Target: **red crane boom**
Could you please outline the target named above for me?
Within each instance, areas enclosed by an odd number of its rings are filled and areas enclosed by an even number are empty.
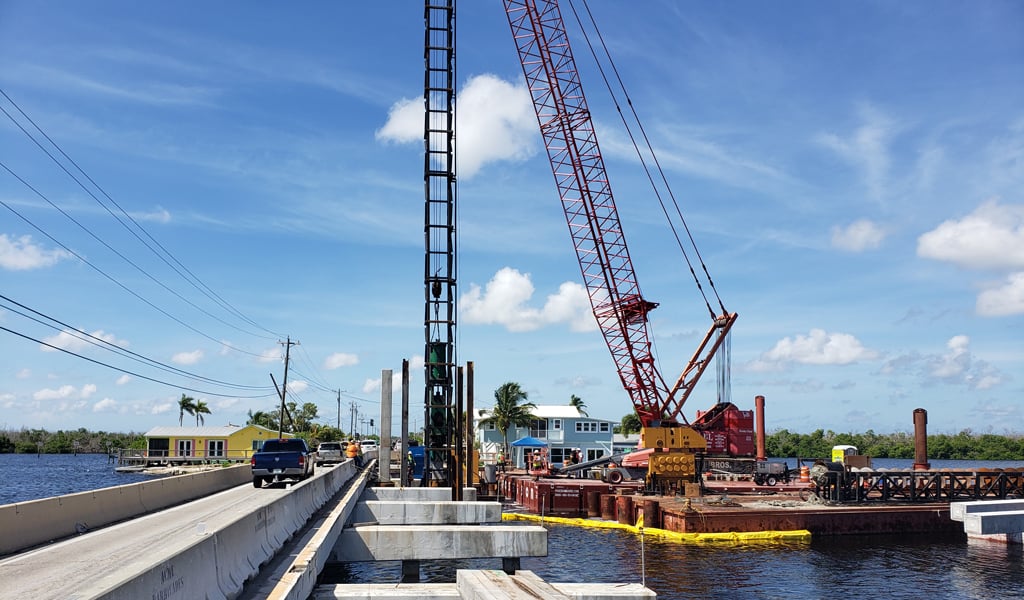
[[[615,363],[621,381],[645,427],[686,423],[681,408],[735,321],[736,313],[713,314],[710,330],[673,386],[668,386],[656,367],[647,325],[649,312],[659,305],[643,298],[635,275],[587,104],[557,0],[505,0],[505,7],[565,215],[594,314]]]

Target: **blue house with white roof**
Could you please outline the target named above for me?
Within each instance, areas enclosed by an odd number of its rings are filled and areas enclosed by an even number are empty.
[[[510,445],[521,438],[532,437],[547,444],[550,461],[554,466],[560,466],[574,449],[578,449],[584,462],[613,454],[613,428],[619,422],[585,416],[575,407],[568,405],[546,405],[537,407],[531,411],[534,419],[529,427],[511,427],[508,433],[508,441]],[[485,408],[476,414],[476,440],[480,448],[481,456],[485,461],[498,455],[503,443],[502,432],[492,424],[479,424],[491,414]],[[530,448],[513,448],[513,453],[505,458],[513,467],[525,468],[525,456]]]

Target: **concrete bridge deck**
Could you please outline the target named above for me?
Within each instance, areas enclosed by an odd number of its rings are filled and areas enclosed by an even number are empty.
[[[343,548],[360,548],[362,559],[397,558],[418,569],[418,561],[445,557],[448,548],[457,548],[459,556],[496,557],[507,571],[518,569],[518,556],[546,556],[547,546],[543,528],[480,526],[501,520],[498,503],[453,502],[442,500],[451,491],[441,488],[373,488],[364,490],[366,475],[347,462],[319,471],[316,477],[303,482],[257,489],[246,483],[182,504],[0,559],[0,574],[5,598],[124,598],[260,598],[361,597],[359,590],[370,590],[374,598],[385,597],[373,586],[327,586],[315,589],[315,581],[326,562],[340,558],[338,540],[347,535]],[[0,523],[6,533],[31,529],[18,519],[42,519],[48,511],[57,511],[56,531],[66,531],[76,516],[62,513],[60,499],[18,512],[0,506]],[[438,588],[435,584],[386,584],[380,588],[411,590],[411,597],[484,597],[475,593],[457,583]],[[591,598],[653,597],[653,593],[622,595],[622,585],[581,584],[567,588],[552,583],[559,596],[573,587],[569,597]],[[114,493],[129,498],[121,518],[129,518],[136,509],[138,492],[113,489]],[[100,500],[85,498],[63,505],[66,509],[108,505]],[[519,570],[513,577],[529,579],[530,575]],[[469,573],[459,576],[468,581],[480,577]],[[419,546],[433,547],[433,551],[410,550]],[[410,548],[405,554],[395,552],[398,547]],[[118,520],[117,515],[105,514],[104,519]]]

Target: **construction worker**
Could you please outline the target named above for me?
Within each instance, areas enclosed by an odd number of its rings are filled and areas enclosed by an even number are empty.
[[[354,439],[350,439],[346,448],[346,457],[353,460],[353,461],[357,467],[361,468],[362,464],[361,457],[361,451],[358,443]]]

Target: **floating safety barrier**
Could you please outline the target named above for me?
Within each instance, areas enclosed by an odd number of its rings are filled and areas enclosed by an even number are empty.
[[[584,527],[610,529],[621,529],[639,534],[651,535],[683,543],[696,544],[745,544],[768,543],[805,543],[811,541],[811,534],[809,530],[708,533],[680,533],[658,528],[644,527],[641,519],[636,526],[606,520],[544,516],[522,513],[503,513],[502,520],[517,520],[534,521]]]

